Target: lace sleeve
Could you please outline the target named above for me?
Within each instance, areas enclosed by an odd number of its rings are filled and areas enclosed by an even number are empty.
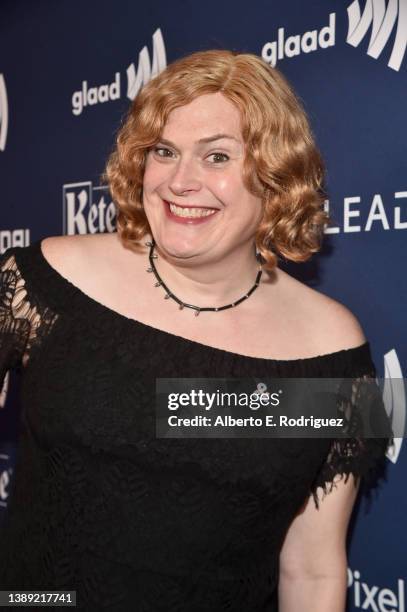
[[[2,387],[5,376],[8,370],[13,369],[20,365],[23,359],[26,348],[29,342],[33,316],[27,298],[23,282],[14,256],[15,248],[10,248],[0,256],[0,388]]]
[[[386,413],[380,389],[376,381],[376,371],[373,363],[370,358],[368,373],[352,378],[345,378],[338,396],[338,402],[341,413],[344,418],[346,437],[335,439],[331,442],[328,454],[319,471],[312,485],[311,490],[316,507],[320,507],[317,503],[335,488],[337,482],[345,479],[346,483],[352,473],[356,486],[360,480],[368,488],[375,484],[384,471],[386,450],[392,441],[392,433],[390,423]],[[365,432],[369,431],[369,437],[352,437],[352,432],[361,431]]]

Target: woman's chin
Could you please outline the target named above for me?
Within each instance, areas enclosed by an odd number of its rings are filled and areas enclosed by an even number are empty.
[[[158,249],[162,251],[165,256],[179,260],[182,259],[189,259],[203,254],[208,248],[207,240],[203,244],[202,240],[194,239],[190,236],[188,240],[184,237],[174,236],[172,237],[167,234],[162,237],[162,240],[158,235],[156,238],[156,242]]]
[[[186,260],[194,257],[200,254],[199,251],[191,246],[171,245],[162,244],[161,248],[166,257],[178,260]]]

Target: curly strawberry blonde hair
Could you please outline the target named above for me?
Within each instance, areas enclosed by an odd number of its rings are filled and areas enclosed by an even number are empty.
[[[246,149],[243,170],[244,183],[249,191],[263,200],[263,215],[255,236],[256,245],[268,270],[274,269],[279,255],[296,262],[305,261],[320,249],[325,225],[330,221],[323,209],[324,193],[322,187],[324,175],[324,164],[317,148],[303,107],[286,80],[277,69],[272,68],[256,55],[225,50],[207,50],[183,57],[172,63],[143,87],[133,102],[119,131],[115,148],[108,161],[104,175],[117,209],[117,231],[124,246],[137,251],[140,240],[151,231],[142,204],[143,177],[147,152],[160,138],[170,112],[175,108],[188,104],[200,95],[220,92],[239,109],[241,117],[242,134]]]

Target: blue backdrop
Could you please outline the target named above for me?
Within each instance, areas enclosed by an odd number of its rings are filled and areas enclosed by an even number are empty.
[[[405,423],[405,397],[391,398],[391,378],[402,377],[407,369],[405,306],[407,301],[406,260],[407,201],[406,108],[407,80],[407,0],[323,0],[305,3],[298,0],[259,0],[255,3],[181,0],[174,2],[137,3],[127,0],[2,1],[0,24],[0,253],[11,246],[23,246],[48,235],[114,230],[114,205],[99,180],[123,113],[142,85],[175,58],[200,49],[225,48],[254,53],[284,71],[303,101],[327,166],[329,201],[325,202],[336,222],[328,231],[323,252],[310,263],[288,266],[292,273],[348,306],[358,316],[371,343],[379,377],[387,378],[386,407],[393,419]],[[371,508],[362,498],[355,511],[349,546],[349,610],[405,611],[406,594],[407,502],[404,473],[407,466],[406,446],[400,438],[388,458],[387,483],[377,491]],[[0,399],[0,513],[6,509],[18,435],[18,375],[7,376]]]

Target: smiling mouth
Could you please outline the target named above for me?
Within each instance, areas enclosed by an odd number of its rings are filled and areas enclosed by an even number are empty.
[[[218,209],[201,207],[187,207],[175,205],[173,202],[165,201],[171,213],[175,216],[183,218],[189,218],[191,219],[207,217],[211,216],[217,212],[218,212]]]

